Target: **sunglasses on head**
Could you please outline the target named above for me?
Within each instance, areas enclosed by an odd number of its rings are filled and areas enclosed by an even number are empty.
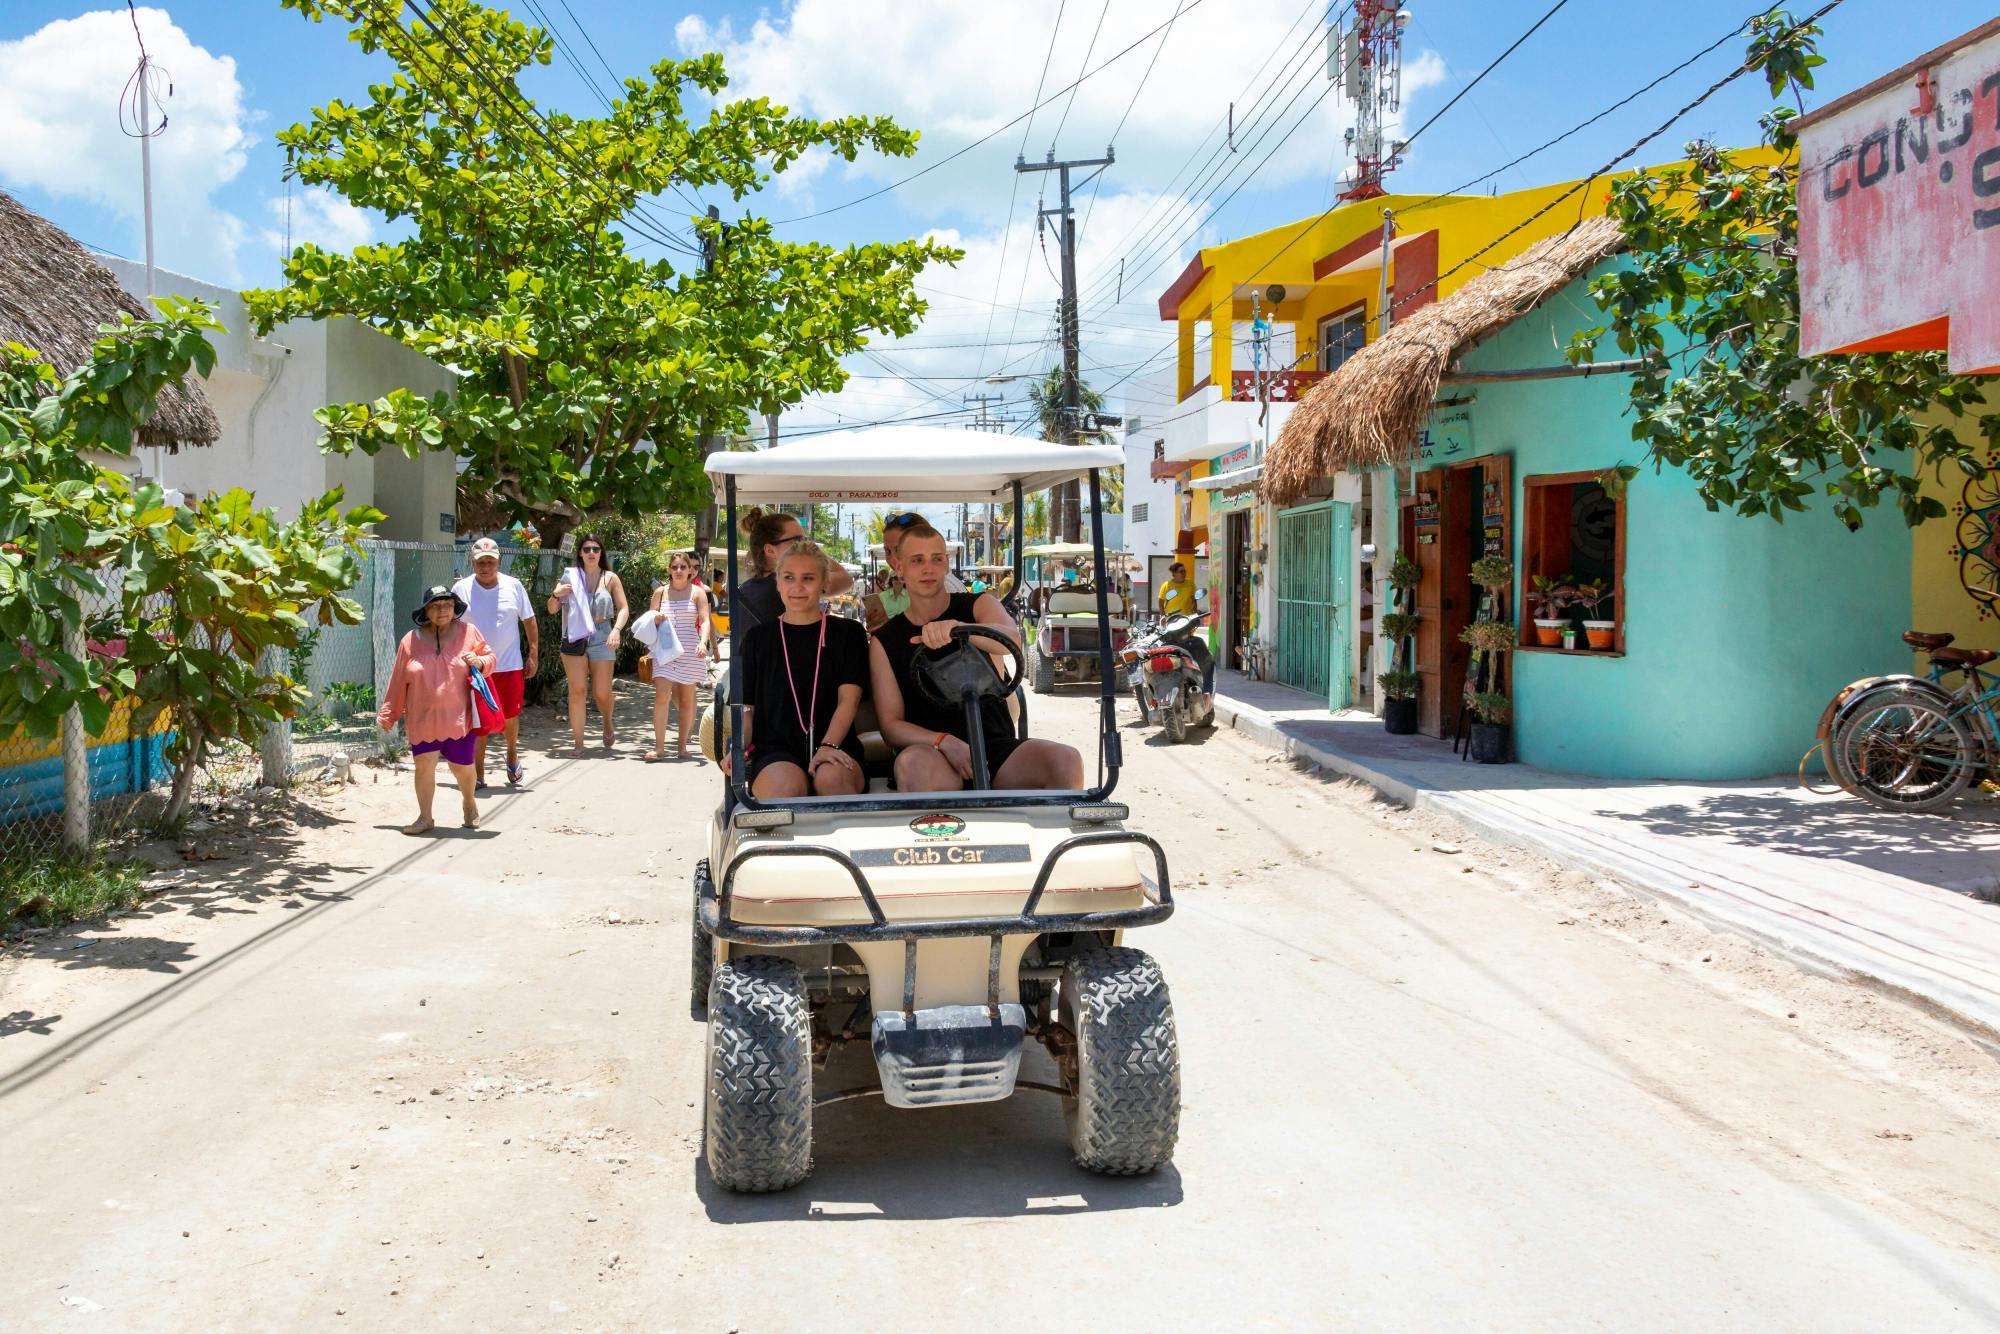
[[[888,517],[883,522],[884,529],[909,527],[923,521],[923,516],[916,512],[907,512],[902,514]]]

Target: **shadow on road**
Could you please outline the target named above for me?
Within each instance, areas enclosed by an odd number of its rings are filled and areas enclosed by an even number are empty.
[[[1071,1160],[1060,1098],[1027,1090],[1001,1102],[920,1110],[895,1109],[873,1098],[831,1104],[815,1110],[813,1175],[792,1190],[766,1195],[735,1194],[714,1184],[699,1153],[693,1159],[694,1184],[709,1220],[725,1224],[812,1221],[848,1222],[1049,1216],[1178,1206],[1184,1198],[1180,1173],[1171,1165],[1147,1177],[1106,1177],[1080,1169]],[[876,1079],[863,1043],[836,1055],[818,1081],[821,1090],[872,1086]],[[1056,1072],[1037,1050],[1024,1054],[1022,1079],[1052,1082]]]

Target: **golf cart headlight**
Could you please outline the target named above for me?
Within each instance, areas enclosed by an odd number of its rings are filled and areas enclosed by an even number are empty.
[[[733,827],[739,830],[766,830],[791,826],[795,815],[791,810],[774,809],[770,810],[745,810],[737,812],[733,817]]]
[[[1129,809],[1124,803],[1097,803],[1072,806],[1069,812],[1072,822],[1093,824],[1121,822],[1129,818]]]

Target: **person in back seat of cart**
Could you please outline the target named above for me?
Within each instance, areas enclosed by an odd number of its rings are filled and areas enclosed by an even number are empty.
[[[870,650],[872,697],[883,738],[898,749],[894,767],[895,785],[900,792],[951,791],[965,787],[973,775],[963,708],[939,706],[912,688],[909,668],[920,647],[938,651],[952,645],[952,629],[972,622],[998,631],[1019,646],[1022,632],[993,595],[946,592],[949,558],[944,537],[925,521],[906,526],[898,549],[900,573],[910,600],[906,609],[884,622],[874,634]],[[1002,790],[1048,789],[1079,790],[1083,785],[1083,761],[1076,748],[1044,739],[1020,740],[1004,700],[989,698],[982,703],[981,723],[992,788]],[[981,636],[967,641],[1000,661],[1010,655]]]

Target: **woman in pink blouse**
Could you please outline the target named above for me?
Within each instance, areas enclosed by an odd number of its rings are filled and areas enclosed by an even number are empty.
[[[474,780],[475,719],[470,696],[470,669],[475,665],[488,674],[494,670],[496,656],[478,629],[462,618],[467,606],[447,585],[432,586],[410,618],[417,627],[401,639],[378,721],[386,732],[402,719],[414,758],[418,819],[401,831],[415,837],[435,828],[432,812],[438,757],[443,755],[461,792],[464,828],[478,827]]]

